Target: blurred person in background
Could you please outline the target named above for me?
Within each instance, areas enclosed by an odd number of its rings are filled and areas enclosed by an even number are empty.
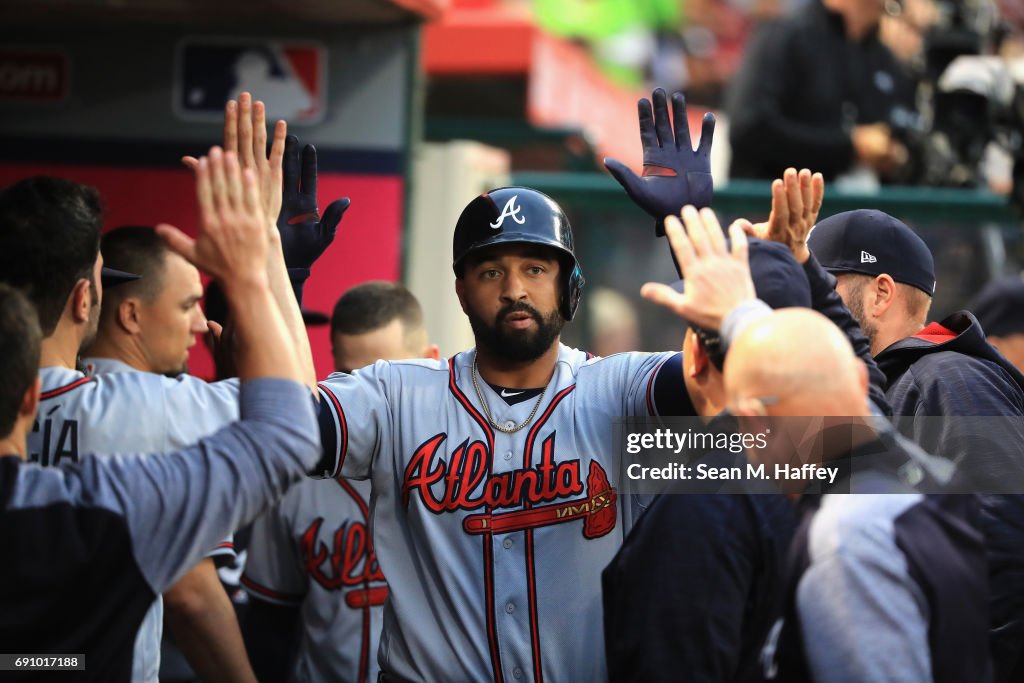
[[[639,325],[636,311],[629,299],[614,290],[606,288],[598,288],[588,296],[587,309],[591,340],[590,348],[596,356],[603,357],[622,352],[638,350],[640,346]]]
[[[890,124],[900,112],[914,109],[914,87],[903,66],[878,37],[884,9],[883,0],[812,0],[806,8],[779,21],[763,24],[753,35],[731,90],[728,105],[732,151],[731,177],[776,178],[789,166],[817,168],[829,179],[857,170],[885,180],[908,161],[908,150],[893,137]]]
[[[1024,373],[1024,281],[1019,276],[1004,278],[991,282],[982,289],[967,307],[980,323],[989,343],[1017,368]]]

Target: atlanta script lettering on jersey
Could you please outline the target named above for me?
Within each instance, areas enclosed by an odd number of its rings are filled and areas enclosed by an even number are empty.
[[[444,432],[430,438],[418,447],[406,467],[403,488],[403,504],[408,507],[411,495],[417,493],[426,508],[436,514],[459,511],[488,510],[526,506],[533,508],[530,520],[522,520],[528,526],[543,526],[581,517],[585,513],[595,513],[614,504],[614,492],[599,465],[592,463],[590,479],[598,479],[605,492],[595,496],[596,501],[587,496],[578,500],[580,510],[572,510],[563,504],[550,509],[551,515],[544,514],[549,508],[538,506],[585,493],[580,459],[554,462],[555,432],[547,437],[542,444],[540,461],[535,467],[488,475],[489,457],[486,445],[480,441],[462,441],[447,461],[435,457],[448,436]],[[589,538],[606,533],[615,525],[601,524],[598,532],[584,534]],[[440,496],[436,495],[432,486],[443,481],[444,489]],[[466,530],[472,533],[477,530],[473,524]],[[614,506],[610,511],[614,521]]]

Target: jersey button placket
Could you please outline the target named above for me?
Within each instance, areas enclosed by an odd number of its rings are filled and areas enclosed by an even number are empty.
[[[515,611],[515,607],[514,603],[510,602],[508,602],[505,607],[505,611],[509,614],[513,614]]]
[[[515,667],[513,671],[513,677],[517,680],[522,678],[523,676],[523,670],[519,667]]]
[[[505,549],[509,549],[512,548],[513,544],[513,539],[509,537],[506,537],[502,542],[502,544]]]
[[[504,426],[505,429],[513,429],[516,425],[516,423],[510,420],[506,420],[503,426]]]

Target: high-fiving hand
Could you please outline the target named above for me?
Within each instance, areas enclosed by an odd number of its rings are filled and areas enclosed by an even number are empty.
[[[757,298],[748,262],[748,241],[742,229],[734,223],[729,230],[731,245],[727,243],[717,218],[712,210],[685,206],[682,211],[682,223],[674,215],[665,219],[666,233],[684,278],[684,290],[681,294],[668,285],[652,282],[646,283],[641,290],[642,296],[673,311],[693,324],[711,330],[718,330],[727,314],[740,303]]]
[[[672,121],[669,116],[666,92],[658,87],[652,94],[653,105],[645,98],[638,100],[639,129],[643,151],[644,174],[640,177],[618,160],[607,157],[604,162],[611,175],[621,184],[631,199],[656,220],[656,235],[665,234],[662,222],[667,216],[677,216],[684,204],[704,208],[711,205],[713,190],[710,162],[710,155],[715,125],[715,116],[708,111],[703,118],[700,143],[696,151],[692,147],[684,96],[680,93],[672,94]]]
[[[242,170],[235,153],[222,151],[220,147],[213,147],[209,154],[196,162],[196,190],[199,207],[199,223],[197,237],[193,239],[177,228],[168,224],[159,224],[155,229],[171,249],[220,282],[226,292],[237,291],[255,283],[263,285],[267,282],[266,264],[268,256],[268,242],[265,214],[260,200],[261,196],[255,172],[251,169]]]
[[[733,225],[737,225],[752,236],[781,243],[789,247],[795,259],[801,264],[806,263],[810,256],[807,241],[808,234],[817,221],[824,197],[824,182],[822,174],[803,169],[798,173],[793,167],[784,172],[783,178],[774,180],[771,187],[772,197],[771,213],[767,222],[753,224],[745,219],[736,220]]]

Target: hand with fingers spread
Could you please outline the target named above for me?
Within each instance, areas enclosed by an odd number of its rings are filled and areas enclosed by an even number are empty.
[[[199,207],[199,228],[197,237],[193,239],[175,227],[165,224],[157,226],[156,230],[165,240],[171,249],[221,282],[226,293],[251,286],[264,287],[267,282],[266,264],[269,250],[265,216],[260,200],[260,194],[255,173],[250,169],[241,170],[236,153],[223,151],[218,147],[213,147],[208,157],[199,160],[196,169],[196,184]]]
[[[699,145],[696,151],[692,148],[684,96],[680,92],[672,95],[672,121],[669,116],[666,92],[658,87],[652,94],[653,105],[645,98],[638,100],[640,136],[643,149],[643,175],[639,176],[618,160],[606,158],[604,162],[611,175],[621,184],[631,199],[656,219],[656,235],[665,235],[662,223],[666,216],[677,216],[684,204],[702,208],[712,205],[713,183],[710,168],[710,155],[715,125],[715,116],[710,112],[704,115]]]
[[[286,141],[284,153],[284,196],[282,209],[277,222],[286,263],[289,269],[308,269],[334,240],[337,226],[350,204],[349,198],[338,199],[327,206],[321,217],[317,208],[317,184],[318,170],[317,153],[314,145],[306,144],[300,152],[298,137],[289,134]]]
[[[729,229],[731,245],[727,243],[714,212],[709,209],[698,210],[692,206],[685,206],[682,212],[682,223],[673,215],[665,220],[666,233],[684,278],[684,290],[681,294],[668,285],[650,282],[644,285],[641,291],[642,296],[671,310],[691,323],[709,330],[718,330],[727,314],[742,303],[756,298],[748,260],[748,242],[743,230],[734,223]]]
[[[754,224],[742,218],[734,223],[752,236],[781,243],[789,247],[797,263],[804,264],[809,259],[810,253],[807,244],[807,236],[815,224],[822,205],[824,193],[824,182],[822,174],[803,169],[798,173],[793,167],[784,172],[783,178],[774,180],[771,187],[772,197],[771,212],[768,221]]]
[[[281,212],[283,176],[282,164],[288,125],[283,120],[276,121],[269,156],[267,150],[266,108],[262,101],[253,101],[250,93],[244,92],[239,95],[238,101],[230,100],[225,105],[223,136],[224,151],[235,152],[242,169],[252,169],[257,180],[262,207],[271,224]],[[183,157],[181,162],[194,171],[199,162],[193,157]]]

